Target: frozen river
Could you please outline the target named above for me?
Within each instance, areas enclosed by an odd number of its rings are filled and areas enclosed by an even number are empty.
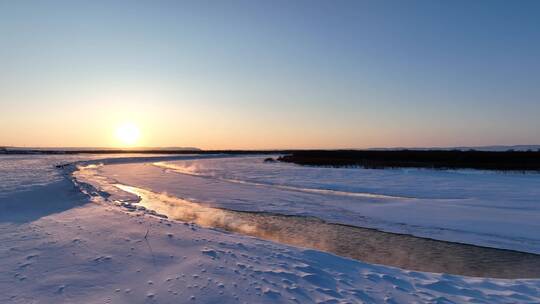
[[[189,200],[206,206],[240,211],[267,212],[280,214],[317,217],[328,222],[379,229],[384,231],[401,233],[447,241],[536,253],[540,252],[540,174],[504,173],[471,170],[453,171],[414,169],[371,170],[355,168],[345,169],[306,167],[289,164],[263,162],[264,157],[230,157],[123,164],[113,164],[96,168],[96,175],[114,182],[137,187]]]

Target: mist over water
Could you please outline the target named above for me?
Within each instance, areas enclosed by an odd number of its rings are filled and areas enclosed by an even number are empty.
[[[138,196],[141,200],[136,204],[175,220],[195,223],[203,227],[216,228],[295,246],[317,249],[370,263],[381,264],[419,271],[438,272],[471,276],[503,278],[529,278],[540,276],[540,255],[447,242],[351,226],[328,223],[313,217],[288,216],[268,213],[244,212],[208,207],[202,204],[160,193],[156,193],[140,188],[117,184],[118,188]]]

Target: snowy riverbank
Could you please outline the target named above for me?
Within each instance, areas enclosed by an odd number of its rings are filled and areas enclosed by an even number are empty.
[[[540,280],[504,280],[466,277],[409,271],[390,267],[368,264],[312,250],[292,247],[179,222],[170,221],[138,212],[127,212],[97,197],[92,202],[57,170],[49,170],[55,164],[67,162],[60,158],[48,158],[33,166],[33,170],[42,173],[17,176],[21,171],[13,161],[24,164],[29,161],[0,159],[4,169],[10,161],[13,169],[0,171],[1,177],[10,176],[10,187],[4,187],[0,196],[0,303],[281,303],[430,303],[472,302],[479,303],[528,303],[540,301]],[[16,185],[17,178],[29,186],[21,190]]]

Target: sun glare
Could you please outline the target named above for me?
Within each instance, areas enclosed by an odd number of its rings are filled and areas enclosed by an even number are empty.
[[[135,124],[131,123],[127,123],[118,127],[116,131],[116,136],[119,141],[124,145],[128,146],[132,146],[136,144],[140,136],[140,132],[138,127]]]

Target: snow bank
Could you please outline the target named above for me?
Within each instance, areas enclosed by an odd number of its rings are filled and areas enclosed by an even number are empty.
[[[530,303],[540,301],[540,280],[502,280],[473,278],[406,271],[393,268],[366,264],[316,251],[299,249],[241,236],[228,234],[177,222],[172,222],[145,215],[139,216],[122,212],[115,208],[98,204],[87,205],[43,218],[28,224],[13,226],[0,225],[3,240],[0,244],[0,303],[240,303],[389,303],[440,302]]]

